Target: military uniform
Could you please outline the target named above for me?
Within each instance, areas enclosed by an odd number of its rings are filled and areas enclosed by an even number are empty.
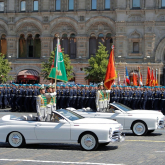
[[[98,111],[102,112],[104,109],[104,94],[102,90],[98,90],[97,94],[96,95],[96,105],[97,111]]]
[[[42,94],[40,95],[38,95],[36,101],[36,108],[38,117],[40,121],[45,121],[46,117],[47,117],[46,110],[47,102],[47,98]]]

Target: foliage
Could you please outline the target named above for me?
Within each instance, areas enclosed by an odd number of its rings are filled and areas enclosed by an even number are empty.
[[[10,64],[8,60],[9,59],[5,59],[5,54],[4,56],[1,52],[0,55],[0,83],[5,83],[9,80],[12,80],[12,77],[7,74],[9,73],[11,69]]]
[[[98,43],[100,44],[95,57],[94,58],[93,54],[89,60],[88,59],[89,65],[90,66],[85,68],[85,72],[87,76],[84,78],[87,80],[89,80],[96,83],[101,82],[104,80],[105,76],[108,63],[108,59],[109,55],[107,50],[106,52],[106,48],[102,43]]]
[[[41,76],[44,77],[45,80],[49,80],[48,76],[49,76],[51,70],[51,66],[55,55],[54,51],[52,51],[48,61],[43,62],[42,65]],[[73,78],[73,66],[71,66],[71,61],[69,55],[63,53],[65,52],[62,50],[63,57],[66,70],[66,72],[68,80],[71,80],[69,79]]]

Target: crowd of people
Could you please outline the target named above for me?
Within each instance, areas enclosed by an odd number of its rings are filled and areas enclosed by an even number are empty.
[[[136,86],[119,86],[113,85],[111,90],[106,90],[103,86],[103,82],[98,85],[72,85],[66,84],[57,85],[55,89],[55,84],[51,84],[42,86],[42,87],[46,94],[52,93],[56,93],[56,100],[53,101],[56,105],[56,109],[71,107],[76,109],[80,109],[89,107],[94,110],[99,111],[103,111],[104,108],[108,108],[109,103],[118,102],[123,104],[133,109],[161,110],[165,114],[165,87],[161,87],[159,86],[155,87],[141,86],[142,87]],[[37,97],[41,95],[41,90],[40,92],[41,85],[37,84],[32,85],[26,84],[15,84],[13,83],[9,85],[0,85],[0,109],[5,108],[10,108],[11,106],[11,111],[28,112],[37,112]],[[99,90],[99,95],[98,93]]]

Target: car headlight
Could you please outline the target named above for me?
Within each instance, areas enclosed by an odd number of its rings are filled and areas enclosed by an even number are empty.
[[[121,124],[121,126],[114,128],[121,131],[123,130],[123,126]]]

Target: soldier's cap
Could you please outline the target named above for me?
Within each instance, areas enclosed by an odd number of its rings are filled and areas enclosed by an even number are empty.
[[[89,85],[86,85],[86,87],[89,87]]]
[[[51,86],[50,84],[46,86],[46,89],[51,88],[53,87]]]
[[[39,90],[44,89],[44,85],[41,85],[39,89]]]

